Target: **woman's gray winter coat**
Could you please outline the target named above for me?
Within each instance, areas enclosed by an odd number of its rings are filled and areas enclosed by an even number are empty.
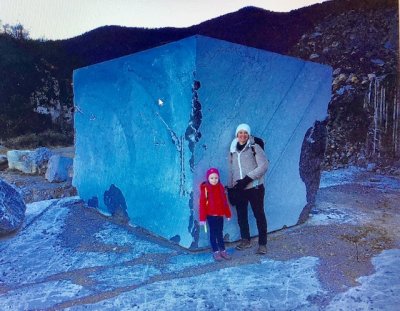
[[[245,189],[249,189],[257,186],[264,183],[264,175],[268,169],[269,163],[264,151],[259,145],[254,143],[254,139],[251,135],[245,147],[239,152],[236,147],[237,145],[237,140],[236,138],[232,141],[230,149],[230,161],[228,187],[233,187],[236,183],[236,181],[245,177],[247,175],[254,180],[248,184]],[[253,154],[252,146],[254,147],[255,155]]]

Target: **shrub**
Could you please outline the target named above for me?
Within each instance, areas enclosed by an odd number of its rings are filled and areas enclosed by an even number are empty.
[[[69,146],[73,144],[73,136],[69,134],[66,134],[49,130],[41,133],[31,133],[7,139],[3,143],[4,146],[10,149],[33,149],[44,146],[48,147],[63,146]]]

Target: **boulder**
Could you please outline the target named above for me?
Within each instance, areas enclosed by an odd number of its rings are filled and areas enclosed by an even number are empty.
[[[66,157],[65,157],[58,155],[52,155],[48,163],[47,169],[45,175],[45,177],[48,181],[53,182],[62,182],[67,180],[70,175],[71,170],[72,172],[73,159]]]
[[[23,222],[25,216],[26,206],[24,202],[20,193],[11,185],[4,181],[0,179],[0,235],[5,235],[11,233],[19,228]]]
[[[239,123],[248,123],[254,135],[263,138],[266,143],[265,148],[270,164],[265,180],[266,184],[265,207],[270,231],[296,225],[305,206],[313,200],[314,191],[318,188],[320,159],[312,156],[308,160],[310,177],[303,180],[299,172],[300,153],[305,134],[318,121],[327,117],[327,107],[331,97],[332,67],[202,36],[195,36],[149,50],[79,69],[74,71],[75,121],[75,150],[73,183],[80,197],[104,213],[128,218],[130,223],[191,249],[209,246],[209,239],[198,223],[199,187],[209,166],[220,168],[222,183],[227,184],[229,162],[227,158],[236,127]],[[229,241],[241,239],[233,207],[233,220],[225,223],[224,232]],[[254,217],[249,218],[251,236],[258,234]],[[320,142],[309,147],[320,155]],[[309,133],[309,141],[316,140],[319,135]]]
[[[51,158],[52,153],[49,149],[44,147],[40,147],[33,151],[27,150],[11,150],[7,152],[8,164],[9,168],[21,171],[27,174],[43,174],[46,172],[48,160]]]

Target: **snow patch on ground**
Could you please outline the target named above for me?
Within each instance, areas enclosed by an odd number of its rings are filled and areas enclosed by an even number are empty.
[[[138,239],[133,233],[131,233],[125,229],[111,223],[105,223],[102,229],[94,235],[98,240],[105,244],[109,245],[126,246],[131,248],[135,250],[132,258],[136,258],[142,255],[149,253],[168,253],[172,251],[167,248],[161,246],[154,243],[149,242],[142,239]]]
[[[349,166],[351,167],[329,171],[323,171],[321,174],[320,188],[324,188],[334,186],[350,184],[351,183],[355,183],[363,186],[372,187],[379,190],[400,190],[400,180],[399,178],[383,175],[372,173],[363,168],[353,166]]]
[[[238,306],[243,310],[319,310],[312,302],[325,293],[317,279],[316,270],[318,259],[313,257],[304,257],[296,260],[284,261],[265,260],[258,264],[253,264],[237,267],[227,268],[197,276],[158,282],[141,287],[104,301],[94,304],[69,308],[68,310],[85,310],[89,309],[96,310],[156,310],[161,308],[165,310],[237,310]]]
[[[65,271],[65,259],[63,247],[57,241],[57,236],[62,232],[69,209],[58,205],[57,207],[52,209],[51,213],[46,212],[40,217],[35,220],[28,228],[24,228],[20,233],[12,238],[2,241],[0,262],[1,266],[1,273],[0,278],[2,282],[14,284],[25,284],[37,281],[46,277],[50,274],[53,274]]]
[[[346,168],[329,171],[322,171],[321,176],[320,184],[320,188],[324,188],[333,186],[349,184],[355,181],[355,177],[363,171],[366,171],[361,168],[353,166],[349,166],[351,167]]]
[[[323,209],[313,209],[308,220],[307,219],[307,224],[312,226],[348,223],[349,224],[356,224],[359,222],[360,214],[355,212],[354,210],[347,209],[345,210],[341,209],[337,209],[335,204],[330,203],[326,203]]]
[[[326,311],[347,310],[386,310],[390,311],[399,309],[400,299],[400,284],[399,280],[400,272],[400,249],[384,250],[381,254],[373,258],[372,262],[375,268],[376,272],[372,275],[360,277],[358,281],[361,285],[350,289],[343,293],[336,296],[327,308]]]
[[[62,205],[68,203],[72,203],[81,201],[81,199],[77,196],[73,197],[71,197],[60,199],[54,199],[35,202],[26,205],[27,209],[26,209],[24,226],[30,224],[34,218],[41,214],[42,213],[53,204],[60,205]]]
[[[103,271],[90,275],[90,276],[97,284],[96,286],[97,290],[111,290],[115,288],[134,285],[138,285],[145,282],[150,278],[157,275],[162,274],[159,270],[149,265],[143,264],[132,266],[126,266],[112,267]]]
[[[50,200],[40,201],[28,204],[25,206],[27,207],[25,215],[25,223],[30,223],[34,217],[38,216],[38,215],[44,211],[53,203],[57,201],[57,199],[52,199],[54,200]]]
[[[49,282],[39,283],[21,287],[10,291],[0,296],[0,300],[1,310],[9,310],[13,311],[18,310],[28,310],[50,308],[56,304],[69,300],[90,294],[90,292],[79,285],[71,283],[70,281],[51,281]]]
[[[181,271],[187,268],[195,266],[199,266],[207,264],[210,264],[214,262],[214,260],[211,253],[200,253],[198,254],[188,254],[180,255],[172,257],[171,258],[168,265],[163,268],[163,271],[168,272],[176,272]]]

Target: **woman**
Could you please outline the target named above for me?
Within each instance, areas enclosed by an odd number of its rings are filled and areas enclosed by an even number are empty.
[[[235,134],[236,138],[232,141],[230,151],[230,161],[228,186],[236,189],[240,194],[240,198],[236,204],[237,214],[241,237],[241,241],[235,248],[241,250],[251,247],[249,226],[248,219],[248,204],[249,202],[256,220],[259,238],[258,242],[259,246],[257,250],[257,254],[266,254],[267,250],[266,246],[267,242],[267,223],[264,208],[264,196],[265,192],[264,183],[264,177],[268,167],[268,161],[264,151],[259,145],[254,142],[249,125],[243,123],[238,126]]]

